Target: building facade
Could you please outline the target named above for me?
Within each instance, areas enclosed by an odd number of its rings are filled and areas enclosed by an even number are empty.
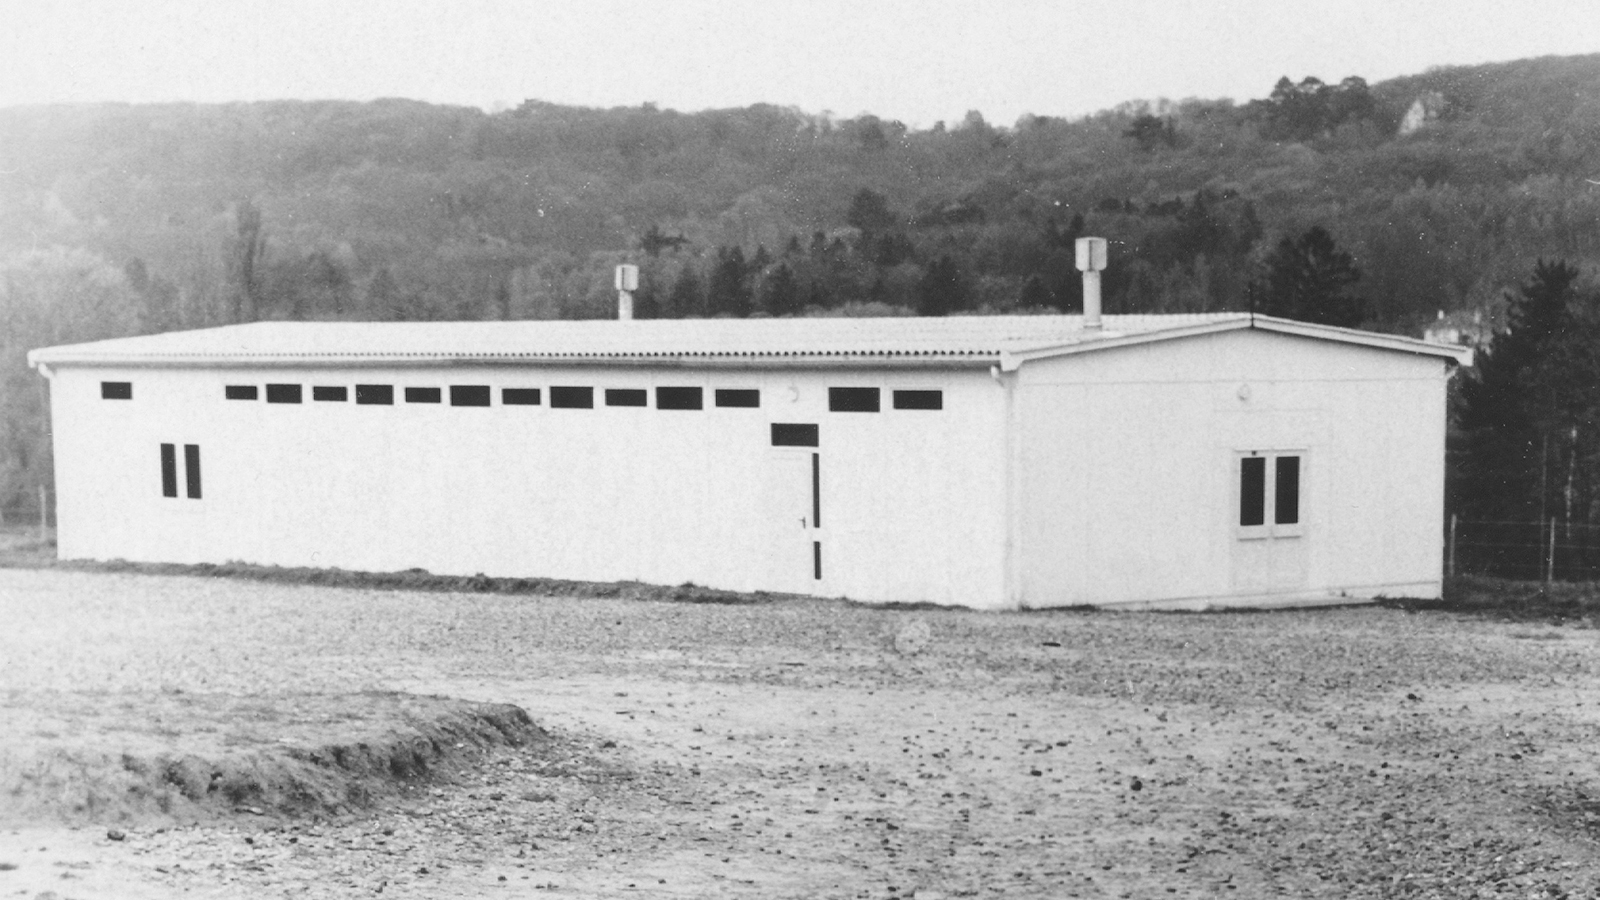
[[[1197,316],[1109,316],[1098,329],[1073,316],[910,319],[461,323],[263,323],[35,350],[29,361],[50,378],[62,558],[261,564],[681,584],[996,609],[1084,604],[1177,607],[1335,602],[1378,596],[1439,594],[1446,378],[1471,351],[1401,338],[1232,314]]]

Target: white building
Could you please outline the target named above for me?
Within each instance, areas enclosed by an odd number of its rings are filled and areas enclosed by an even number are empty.
[[[261,564],[697,585],[999,609],[1083,604],[1187,607],[1334,602],[1384,595],[1430,597],[1440,594],[1446,379],[1471,350],[1397,337],[1233,313],[1179,316],[1106,316],[1098,329],[1076,316],[762,320],[417,323],[261,323],[34,350],[29,359],[51,382],[61,558]]]

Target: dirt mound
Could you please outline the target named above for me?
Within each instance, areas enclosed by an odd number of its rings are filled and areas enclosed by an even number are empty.
[[[451,781],[493,748],[549,743],[551,737],[519,707],[394,693],[244,697],[222,695],[101,693],[42,695],[31,705],[0,704],[0,727],[14,737],[0,753],[0,828],[30,823],[109,824],[211,821],[240,814],[271,816],[339,815],[400,798],[422,786]]]

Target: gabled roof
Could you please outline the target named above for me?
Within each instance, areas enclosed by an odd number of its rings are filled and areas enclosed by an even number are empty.
[[[1104,316],[1102,329],[1084,329],[1082,316],[956,316],[937,318],[852,318],[371,323],[367,322],[264,322],[44,348],[29,352],[29,365],[220,366],[226,367],[336,365],[353,366],[496,364],[589,364],[965,366],[1000,365],[1008,371],[1031,359],[1250,327],[1468,362],[1471,350],[1401,337],[1287,321],[1243,313],[1202,314]]]

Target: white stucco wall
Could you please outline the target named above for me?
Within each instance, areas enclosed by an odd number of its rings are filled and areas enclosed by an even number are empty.
[[[1013,533],[1018,570],[1012,593],[1018,605],[1133,604],[1155,601],[1199,607],[1237,602],[1289,602],[1378,596],[1437,596],[1440,588],[1444,466],[1446,363],[1437,359],[1251,329],[1029,362],[1017,374],[1019,517]],[[1238,534],[1237,455],[1250,450],[1291,453],[1303,457],[1301,509],[1304,578],[1266,589],[1241,576]]]
[[[61,365],[52,383],[60,555],[64,558],[253,563],[387,571],[417,567],[438,573],[699,584],[737,590],[789,590],[873,601],[940,602],[992,608],[1004,604],[1004,391],[984,372],[711,370],[579,367],[296,370],[118,369]],[[811,449],[772,449],[769,426],[773,421],[818,424],[822,527],[808,522]],[[203,499],[162,497],[159,444],[177,444],[179,493],[183,494],[183,444],[201,447]],[[828,386],[883,388],[881,413],[829,412]],[[657,410],[653,388],[659,385],[704,387],[705,410]],[[895,410],[890,399],[894,387],[943,390],[941,411]],[[594,410],[551,409],[550,385],[588,385],[597,390]],[[487,384],[494,388],[491,408],[450,407],[450,384]],[[712,392],[716,387],[760,389],[760,409],[716,408]],[[606,407],[602,393],[607,387],[650,389],[649,408]],[[353,402],[356,383],[394,384],[395,406],[368,406]],[[540,387],[541,406],[501,406],[501,387]],[[266,404],[266,383],[301,383],[304,403]],[[344,385],[352,391],[349,402],[313,402],[312,385]],[[440,387],[441,405],[405,403],[404,386]],[[132,382],[133,400],[101,400],[102,380]],[[262,387],[258,401],[224,400],[228,383]],[[824,578],[813,580],[810,541],[822,542]]]

